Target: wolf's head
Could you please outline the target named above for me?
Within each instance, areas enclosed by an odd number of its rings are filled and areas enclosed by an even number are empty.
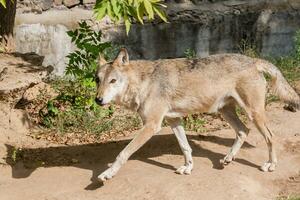
[[[99,67],[95,75],[95,79],[97,86],[97,94],[95,99],[96,103],[100,105],[104,105],[116,100],[120,99],[122,94],[126,88],[128,81],[126,74],[125,75],[126,68],[129,64],[129,58],[127,50],[124,48],[122,48],[119,53],[115,60],[113,62],[109,63],[102,59],[99,60]]]

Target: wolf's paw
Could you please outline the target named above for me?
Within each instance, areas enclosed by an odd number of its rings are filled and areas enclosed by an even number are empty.
[[[111,168],[109,168],[106,170],[98,176],[98,180],[101,182],[105,182],[105,181],[110,179],[117,173]]]
[[[221,158],[220,163],[223,167],[231,163],[232,161],[233,160],[234,160],[232,156],[227,155],[222,159]]]
[[[262,171],[266,172],[270,171],[269,172],[275,171],[276,167],[277,164],[273,162],[267,162],[263,164],[260,168]]]
[[[190,175],[193,168],[193,164],[192,166],[191,164],[186,166],[185,165],[178,168],[175,172],[178,174],[183,174]]]

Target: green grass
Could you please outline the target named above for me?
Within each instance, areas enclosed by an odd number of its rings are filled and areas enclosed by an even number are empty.
[[[183,118],[182,123],[185,130],[190,131],[200,132],[204,132],[205,130],[204,126],[206,123],[205,119],[200,116],[201,115],[194,114],[193,115],[189,115]]]
[[[293,196],[284,197],[280,197],[275,200],[300,200],[300,196],[296,195],[298,196],[291,195]]]
[[[292,56],[289,56],[285,57],[269,59],[276,67],[278,67],[283,74],[286,79],[291,83],[295,81],[299,81],[300,79],[300,60],[296,57]]]

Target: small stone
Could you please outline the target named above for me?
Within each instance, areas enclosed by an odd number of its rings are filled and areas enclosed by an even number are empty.
[[[63,4],[63,0],[54,0],[54,5],[59,6]]]
[[[96,2],[96,0],[83,0],[83,4],[95,4]]]
[[[73,158],[71,161],[73,162],[71,163],[78,163],[79,161],[78,160]]]
[[[63,2],[65,6],[71,8],[69,7],[73,7],[79,4],[81,2],[78,0],[64,0]]]
[[[42,0],[41,5],[40,5],[42,10],[45,11],[45,10],[49,10],[51,7],[53,3],[53,0]]]

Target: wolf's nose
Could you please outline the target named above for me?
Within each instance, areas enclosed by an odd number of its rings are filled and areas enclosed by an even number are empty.
[[[99,97],[101,98],[97,98],[96,96],[95,101],[96,103],[100,105],[103,105],[103,98]]]

